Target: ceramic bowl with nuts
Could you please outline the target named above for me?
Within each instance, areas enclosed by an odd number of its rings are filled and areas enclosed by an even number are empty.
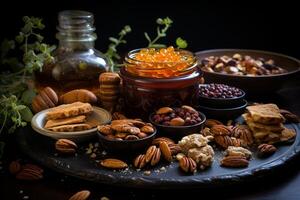
[[[206,83],[220,83],[238,87],[242,89],[249,94],[268,93],[274,92],[284,87],[286,83],[292,79],[295,79],[300,72],[300,62],[298,59],[285,55],[277,53],[257,50],[237,49],[215,49],[197,52],[196,51],[196,56],[200,65]]]
[[[156,128],[151,123],[147,123],[140,120],[132,119],[124,119],[120,120],[114,120],[108,125],[102,125],[97,127],[98,131],[98,137],[101,144],[104,149],[110,152],[118,153],[122,154],[123,153],[130,152],[143,149],[150,145],[156,134]]]
[[[206,116],[201,112],[198,111],[190,106],[184,105],[183,106],[174,108],[168,107],[163,107],[157,110],[149,116],[150,122],[156,126],[160,135],[165,135],[175,139],[181,138],[184,136],[197,132],[201,131],[206,120]]]

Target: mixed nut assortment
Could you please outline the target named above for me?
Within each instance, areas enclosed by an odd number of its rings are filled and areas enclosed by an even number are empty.
[[[278,66],[276,66],[274,60],[270,59],[258,58],[254,58],[248,55],[242,55],[237,53],[232,56],[226,56],[228,55],[220,56],[211,56],[206,58],[201,61],[201,69],[208,72],[213,72],[229,74],[238,75],[255,76],[266,75],[279,74],[286,73],[286,70]]]
[[[205,97],[212,98],[224,98],[222,99],[229,98],[233,98],[242,96],[244,93],[239,88],[233,87],[223,84],[217,84],[214,83],[210,84],[205,84],[200,86],[200,95]]]
[[[153,142],[143,150],[132,153],[134,158],[131,163],[110,155],[98,156],[100,145],[87,149],[91,159],[97,160],[97,166],[115,170],[128,170],[131,166],[137,170],[150,169],[163,162],[170,163],[177,160],[179,169],[185,173],[195,173],[199,170],[204,170],[210,167],[216,159],[214,150],[221,150],[223,155],[219,162],[221,167],[239,168],[246,167],[250,164],[253,154],[249,148],[256,146],[258,156],[263,158],[272,155],[278,149],[272,145],[278,141],[285,141],[296,137],[292,130],[284,128],[283,121],[299,122],[299,117],[286,110],[280,110],[276,105],[270,104],[247,106],[248,112],[243,115],[246,124],[226,125],[215,119],[207,119],[203,129],[199,132],[185,136],[176,142],[170,138],[159,136],[151,141]],[[156,132],[155,124],[167,126],[191,126],[204,121],[200,112],[187,104],[180,107],[161,107],[150,116],[153,124],[145,122],[140,119],[129,119],[123,114],[119,112],[112,113],[112,123],[96,126],[99,133],[110,141],[120,141],[139,140],[148,137]],[[70,91],[58,97],[52,89],[47,87],[36,96],[32,103],[35,112],[49,108],[54,108],[47,113],[47,122],[45,127],[49,129],[62,126],[71,126],[85,123],[86,115],[93,111],[90,104],[94,104],[99,100],[92,92],[82,89]],[[237,73],[241,75],[271,73],[281,73],[280,68],[270,67],[271,61],[259,60],[262,64],[250,57],[235,54],[232,58],[224,56],[219,58],[211,57],[205,60],[205,67],[220,72],[231,70],[235,67],[240,71],[229,73]],[[120,79],[116,73],[103,73],[99,79],[101,84],[100,100],[105,108],[112,112],[115,108],[118,99]],[[244,92],[240,89],[222,84],[207,84],[200,86],[200,94],[206,97],[220,98],[224,99],[243,96]],[[15,174],[16,178],[37,180],[43,177],[43,170],[31,165],[21,166],[17,161],[10,164],[10,173]],[[55,142],[54,146],[59,155],[77,156],[79,146],[74,142],[67,139],[60,139]],[[84,191],[75,195],[70,199],[80,196],[89,197],[89,192]],[[255,64],[258,71],[253,71],[254,67],[248,63]],[[270,71],[258,72],[263,67]],[[144,174],[148,176],[151,172],[147,170]]]
[[[193,125],[201,122],[202,120],[200,115],[198,111],[193,108],[189,106],[184,105],[184,106],[177,108],[163,107],[157,110],[155,114],[152,117],[153,122],[163,125],[168,126],[184,126]]]

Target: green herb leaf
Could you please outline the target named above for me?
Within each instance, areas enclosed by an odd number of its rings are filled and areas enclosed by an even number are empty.
[[[117,44],[119,43],[119,40],[118,39],[113,37],[109,37],[109,40],[114,43]]]
[[[33,99],[36,95],[36,92],[32,89],[27,89],[27,90],[23,92],[21,99],[22,102],[26,105],[30,105]]]
[[[179,36],[176,40],[176,43],[177,47],[182,49],[187,48],[188,44],[186,41],[187,40],[185,40],[180,37]]]
[[[33,114],[32,112],[29,108],[29,107],[26,106],[25,108],[20,111],[21,116],[24,121],[27,122],[31,122],[32,116],[33,118]]]
[[[151,40],[148,34],[149,33],[144,32],[145,39],[146,38],[149,42],[150,44]]]

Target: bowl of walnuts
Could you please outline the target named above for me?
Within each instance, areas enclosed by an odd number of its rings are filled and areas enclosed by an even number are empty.
[[[184,106],[174,108],[168,107],[163,107],[150,114],[149,119],[152,124],[154,124],[158,131],[158,134],[168,136],[172,138],[177,139],[181,138],[187,135],[201,131],[203,127],[206,120],[206,116],[201,112],[198,111],[191,106],[183,105]]]

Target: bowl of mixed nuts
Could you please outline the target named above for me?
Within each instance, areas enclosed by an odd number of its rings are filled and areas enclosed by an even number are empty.
[[[163,107],[155,111],[154,113],[150,114],[149,118],[150,122],[156,126],[160,135],[165,135],[176,139],[181,138],[187,135],[201,131],[203,127],[206,120],[206,116],[201,112],[198,111],[191,106],[183,105],[184,106],[174,108],[168,107]]]
[[[140,120],[132,119],[121,119],[119,120],[114,120],[108,125],[101,125],[97,127],[98,131],[97,135],[102,146],[106,150],[110,152],[118,153],[122,153],[139,150],[143,149],[149,146],[152,142],[155,137],[157,131],[155,127],[151,123],[147,123]]]
[[[197,52],[196,56],[200,65],[206,83],[220,83],[238,87],[249,93],[260,93],[273,92],[281,88],[289,79],[296,77],[295,75],[299,73],[300,69],[300,62],[298,59],[278,53],[257,50],[235,49],[216,49],[212,50],[209,50]]]

